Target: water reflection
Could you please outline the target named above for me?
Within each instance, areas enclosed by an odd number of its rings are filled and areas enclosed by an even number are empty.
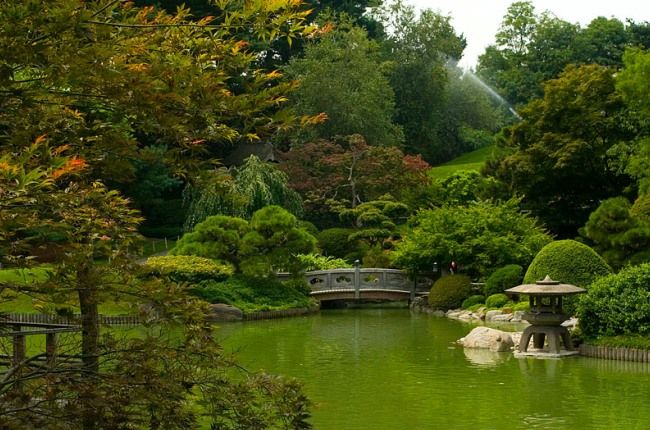
[[[512,358],[512,354],[508,352],[493,352],[488,349],[470,348],[464,348],[463,351],[466,358],[469,362],[478,367],[494,367]]]

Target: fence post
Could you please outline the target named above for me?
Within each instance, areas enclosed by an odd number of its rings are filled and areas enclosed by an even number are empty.
[[[354,298],[358,300],[360,298],[360,294],[361,274],[360,262],[359,260],[355,260],[354,265],[354,290],[355,288]]]
[[[25,359],[26,351],[26,340],[24,334],[18,334],[13,336],[13,365],[17,365]],[[14,331],[21,331],[21,326],[16,326]]]
[[[417,274],[416,274],[413,281],[412,286],[410,293],[409,303],[413,302],[415,298],[415,295],[417,287],[418,280],[417,278]]]
[[[46,351],[47,363],[49,366],[53,366],[55,361],[56,349],[56,333],[46,333]]]

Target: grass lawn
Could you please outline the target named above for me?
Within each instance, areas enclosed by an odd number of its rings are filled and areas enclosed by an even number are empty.
[[[39,304],[38,300],[27,294],[17,293],[11,291],[0,294],[0,312],[17,313],[40,313],[34,306]],[[28,285],[35,281],[44,281],[47,277],[48,265],[29,269],[4,269],[0,270],[0,282],[6,282],[21,285]],[[124,301],[117,302],[108,300],[99,305],[99,312],[104,315],[122,315],[134,313],[128,302]]]
[[[442,179],[459,170],[474,170],[479,171],[489,157],[493,153],[494,146],[488,146],[469,153],[463,154],[455,159],[441,165],[437,166],[431,168],[428,174],[433,179]]]
[[[157,254],[167,251],[171,249],[175,246],[176,241],[177,240],[173,239],[146,238],[145,237],[145,242],[143,247],[143,251],[142,258]]]

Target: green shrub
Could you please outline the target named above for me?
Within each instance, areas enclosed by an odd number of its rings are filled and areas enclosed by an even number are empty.
[[[479,304],[484,304],[485,302],[485,297],[482,295],[473,295],[463,301],[461,307],[463,309],[468,309],[473,306]]]
[[[592,282],[600,277],[611,273],[611,269],[604,259],[596,253],[593,249],[586,245],[572,240],[563,240],[550,243],[539,252],[529,267],[524,277],[524,283],[533,283],[544,278],[548,275],[554,280],[584,288],[588,288]],[[570,314],[574,313],[577,300],[576,296],[565,299],[563,307],[565,312]]]
[[[639,335],[646,336],[650,335],[650,263],[625,268],[618,273],[600,278],[593,283],[587,293],[580,297],[577,313],[584,335],[589,338],[604,336],[631,335]]]
[[[514,303],[512,306],[513,311],[526,311],[530,310],[530,305],[528,300],[521,300],[521,301]]]
[[[485,301],[487,307],[490,308],[500,308],[506,305],[510,302],[508,296],[502,293],[497,293],[499,294],[494,294],[487,297],[486,302]]]
[[[211,303],[225,303],[237,307],[245,312],[251,312],[259,310],[269,310],[284,309],[313,306],[314,302],[308,295],[310,290],[305,281],[296,279],[282,282],[274,278],[257,278],[240,275],[236,275],[222,282],[204,281],[198,284],[193,288],[192,293],[198,297]]]
[[[158,276],[166,276],[177,282],[189,282],[194,283],[206,280],[221,280],[233,275],[234,271],[234,267],[229,263],[212,260],[207,258],[192,256],[159,256],[147,258],[146,267],[150,274]]]
[[[321,231],[317,236],[320,247],[324,255],[331,256],[337,258],[343,258],[350,253],[351,249],[348,238],[354,231],[353,229],[345,228],[332,228]]]
[[[174,255],[190,255],[228,261],[236,265],[239,257],[238,254],[243,237],[249,230],[248,222],[243,219],[229,216],[219,215],[206,217],[206,219],[195,226],[193,231],[186,234],[178,241],[170,253]]]
[[[251,230],[243,236],[239,255],[241,256],[240,267],[242,273],[252,276],[260,276],[265,277],[281,271],[295,273],[302,271],[301,263],[295,255],[315,252],[317,245],[317,239],[300,226],[296,217],[280,206],[267,206],[254,213],[249,224]]]
[[[296,256],[304,268],[305,271],[324,270],[343,268],[347,268],[351,266],[347,261],[339,258],[335,258],[312,253],[310,254],[299,254]]]
[[[611,269],[604,260],[593,249],[586,245],[572,240],[563,240],[553,242],[545,246],[534,258],[527,271],[524,278],[524,283],[533,283],[544,278],[548,275],[554,280],[586,288],[597,278],[611,273]]]
[[[443,310],[459,308],[464,300],[470,296],[472,292],[471,280],[468,276],[462,275],[452,275],[448,276],[444,276],[437,280],[432,287],[428,298],[430,306],[436,309],[443,309]]]
[[[523,278],[523,267],[515,264],[507,265],[497,270],[490,275],[486,281],[483,290],[485,296],[502,293],[507,289],[514,287],[520,284]]]
[[[624,336],[603,337],[589,343],[606,346],[613,347],[623,347],[641,349],[645,349],[650,350],[650,336],[628,335]],[[572,339],[575,339],[575,330],[572,334]]]
[[[518,199],[513,199],[503,203],[484,201],[472,203],[467,206],[448,206],[420,211],[409,220],[410,227],[403,235],[402,239],[395,247],[394,265],[414,272],[428,270],[433,262],[444,264],[455,261],[462,266],[463,272],[473,276],[480,276],[493,268],[515,263],[524,266],[528,265],[538,251],[551,240],[550,236],[539,226],[534,218],[520,212]]]

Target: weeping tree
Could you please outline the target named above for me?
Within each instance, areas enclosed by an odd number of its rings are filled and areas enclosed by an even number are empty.
[[[250,219],[253,213],[262,208],[272,205],[280,206],[297,216],[301,216],[303,212],[302,201],[300,195],[288,186],[288,176],[273,165],[263,161],[254,155],[250,155],[242,166],[232,168],[228,172],[225,168],[214,171],[197,183],[186,190],[185,197],[189,204],[189,214],[186,220],[185,229],[189,231],[198,223],[210,216],[216,214],[233,216]]]

